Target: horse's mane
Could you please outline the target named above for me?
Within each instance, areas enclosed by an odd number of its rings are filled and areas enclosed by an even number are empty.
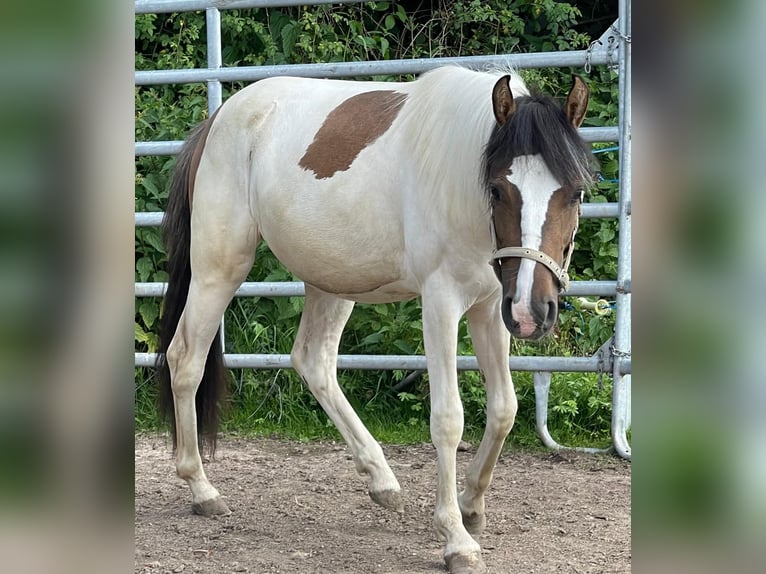
[[[527,95],[528,91],[521,77],[513,71],[479,72],[456,66],[445,66],[423,74],[413,84],[406,104],[400,114],[409,156],[417,158],[416,170],[417,184],[429,202],[430,208],[449,221],[476,225],[477,229],[485,229],[488,204],[485,198],[483,176],[483,152],[496,123],[492,109],[492,89],[498,78],[505,74],[511,73],[511,87],[514,94]]]

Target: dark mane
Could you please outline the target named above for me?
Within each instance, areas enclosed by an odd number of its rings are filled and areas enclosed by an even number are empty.
[[[491,178],[509,166],[517,156],[540,154],[555,178],[564,186],[587,186],[592,182],[595,164],[595,160],[588,147],[556,101],[548,96],[535,95],[515,97],[516,110],[503,126],[496,125],[486,147],[483,162],[483,183],[487,188]]]

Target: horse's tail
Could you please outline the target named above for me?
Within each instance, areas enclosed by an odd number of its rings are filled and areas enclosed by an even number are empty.
[[[187,299],[191,277],[190,250],[191,238],[191,199],[196,173],[208,133],[215,114],[202,123],[191,133],[178,155],[173,173],[167,208],[162,222],[162,232],[167,254],[168,285],[164,300],[160,326],[159,355],[157,361],[159,388],[159,415],[169,423],[175,449],[176,444],[176,427],[174,403],[169,367],[166,360],[166,353],[174,336]],[[220,333],[217,333],[209,350],[204,371],[195,399],[198,432],[201,446],[206,445],[212,454],[215,450],[219,418],[219,406],[224,404],[228,390],[228,374],[224,366]]]

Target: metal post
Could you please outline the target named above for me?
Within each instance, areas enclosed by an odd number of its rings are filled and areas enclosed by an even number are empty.
[[[221,68],[222,62],[221,21],[220,11],[216,8],[206,8],[207,62],[209,70],[217,70]],[[222,105],[222,86],[220,81],[216,79],[207,80],[208,113],[208,117],[212,116],[215,111]],[[222,318],[219,331],[221,343],[221,347],[225,350],[225,326],[224,319]]]
[[[609,448],[604,449],[589,447],[571,447],[563,446],[553,439],[549,432],[547,425],[548,403],[548,399],[552,374],[551,372],[535,371],[533,375],[536,410],[536,426],[538,434],[543,444],[548,448],[554,450],[564,450],[589,453],[594,454],[611,452]]]
[[[216,71],[222,67],[221,25],[221,20],[220,11],[216,8],[207,8],[206,13],[207,51],[207,57],[208,69]],[[222,103],[222,91],[221,82],[217,79],[211,79],[207,81],[208,95],[208,107],[209,115],[212,115],[215,111]]]
[[[623,374],[620,364],[630,357],[631,347],[631,182],[631,0],[620,0],[618,5],[619,13],[619,40],[619,95],[620,99],[619,114],[620,149],[619,158],[620,166],[619,229],[615,332],[613,350],[613,394],[612,437],[615,451],[624,458],[631,460],[631,449],[627,439],[627,432],[630,421],[630,394],[631,376]]]

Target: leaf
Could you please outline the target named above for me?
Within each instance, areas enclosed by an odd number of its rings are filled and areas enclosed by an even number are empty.
[[[159,305],[152,299],[146,299],[139,305],[139,313],[145,325],[149,328],[153,327],[159,314]]]
[[[154,230],[152,230],[146,233],[145,233],[143,238],[145,242],[160,253],[165,253],[164,246],[158,232]]]
[[[380,342],[382,338],[382,333],[376,332],[366,336],[361,343],[363,345],[372,345]]]
[[[613,228],[606,225],[603,225],[599,231],[598,236],[602,243],[608,243],[615,238],[615,232]]]
[[[136,262],[136,267],[140,282],[147,282],[151,274],[154,269],[154,264],[152,260],[148,257],[142,257]]]
[[[403,340],[397,340],[393,342],[393,346],[404,354],[409,355],[414,354],[414,350],[411,345],[407,342]]]
[[[286,56],[291,54],[298,39],[299,31],[293,22],[289,22],[281,29],[282,48],[283,52]]]
[[[138,322],[134,322],[134,338],[136,342],[147,343],[148,337],[146,333]]]
[[[601,329],[602,325],[601,321],[601,316],[597,315],[589,319],[588,328],[591,335],[597,334]]]
[[[155,174],[147,174],[143,179],[142,183],[144,188],[155,198],[160,196],[161,194],[156,184],[156,178]]]

